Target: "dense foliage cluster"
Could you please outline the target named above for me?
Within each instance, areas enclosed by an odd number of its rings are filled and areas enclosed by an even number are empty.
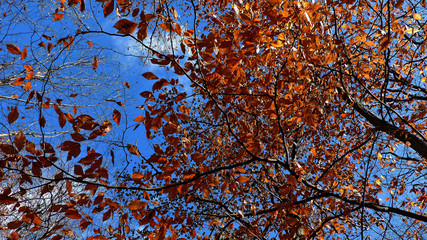
[[[61,0],[44,4],[25,1],[0,5],[4,17],[1,21],[1,84],[2,113],[0,155],[0,233],[11,239],[209,239],[383,239],[422,239],[427,237],[427,121],[426,47],[427,15],[425,1],[387,0],[340,0],[336,1],[274,0],[205,0],[195,1]]]

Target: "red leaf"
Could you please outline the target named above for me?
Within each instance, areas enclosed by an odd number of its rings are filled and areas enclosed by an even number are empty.
[[[119,125],[120,125],[121,115],[121,113],[119,111],[115,109],[113,112],[113,120]]]
[[[11,53],[16,55],[20,55],[21,53],[20,49],[16,45],[10,44],[5,45],[7,46],[7,50]]]
[[[138,24],[129,20],[125,19],[122,19],[117,22],[116,23],[114,26],[118,31],[118,33],[125,34],[130,34],[134,32],[138,25]]]
[[[14,122],[18,119],[19,113],[18,108],[16,107],[12,107],[11,111],[8,115],[8,120],[9,124],[10,124]]]
[[[109,1],[106,5],[105,5],[103,9],[104,15],[104,17],[106,17],[113,12],[114,8],[114,0]]]
[[[151,72],[145,72],[147,73],[142,74],[142,76],[149,80],[155,80],[159,78],[153,73]]]

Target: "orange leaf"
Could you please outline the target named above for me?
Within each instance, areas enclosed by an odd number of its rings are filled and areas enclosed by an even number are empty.
[[[96,70],[98,66],[98,61],[96,55],[94,58],[93,66],[93,70]]]
[[[31,89],[32,85],[31,86],[31,82],[27,82],[25,85],[24,89],[27,91],[30,89]]]
[[[147,204],[147,203],[140,200],[135,200],[133,201],[127,205],[126,204],[126,208],[130,209],[131,210],[136,211],[144,209]]]
[[[31,72],[29,71],[33,71],[32,67],[29,65],[24,65],[24,68],[27,70],[25,71]]]
[[[130,88],[130,86],[128,82],[124,82],[123,84],[128,88]]]
[[[251,178],[241,175],[235,180],[238,182],[242,183],[246,182]]]
[[[168,31],[172,31],[174,30],[172,25],[170,24],[172,23],[164,23],[160,24],[160,26],[163,30]]]
[[[146,118],[142,116],[139,116],[135,118],[134,121],[137,122],[141,122]]]
[[[12,107],[12,108],[9,114],[8,115],[8,120],[9,124],[13,123],[14,122],[18,119],[19,113],[18,108],[16,107]]]
[[[119,111],[115,109],[113,112],[113,120],[119,125],[120,125],[121,115],[121,113]]]
[[[25,59],[27,55],[27,48],[25,47],[21,53],[21,61]]]
[[[145,176],[141,173],[136,172],[132,174],[131,178],[134,180],[139,180],[143,178]]]
[[[10,44],[5,45],[7,46],[7,50],[11,53],[16,55],[20,55],[21,53],[20,49],[16,45]]]
[[[147,73],[142,74],[142,76],[149,80],[155,80],[159,78],[153,73],[151,72],[145,72]]]
[[[56,13],[52,15],[54,16],[53,22],[61,20],[63,18],[64,14],[60,14]]]
[[[20,77],[16,79],[13,84],[14,86],[18,86],[22,85],[22,84],[24,80],[24,78],[22,77]]]
[[[88,44],[92,49],[93,45],[91,41],[87,41]]]

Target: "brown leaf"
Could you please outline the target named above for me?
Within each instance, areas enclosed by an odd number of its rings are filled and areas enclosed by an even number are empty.
[[[9,222],[7,225],[8,228],[11,229],[16,229],[22,225],[23,221],[11,221],[13,222]]]
[[[53,48],[53,44],[52,43],[48,43],[48,49],[47,49],[50,54],[51,49]]]
[[[103,9],[104,17],[106,17],[112,13],[114,9],[114,0],[111,0],[107,3],[106,3]]]
[[[7,46],[7,50],[11,53],[16,55],[20,55],[21,53],[20,49],[16,45],[10,44],[5,45]]]
[[[137,146],[131,144],[127,144],[127,148],[130,153],[137,156],[140,156],[140,152],[138,148],[137,147]]]
[[[144,209],[147,204],[147,202],[144,202],[140,200],[135,200],[133,201],[127,205],[126,204],[126,208],[127,208],[133,211],[136,211]]]
[[[40,116],[39,119],[39,124],[41,127],[45,127],[46,121],[44,117],[45,116]]]
[[[19,131],[17,135],[16,135],[14,139],[14,143],[18,150],[19,152],[25,145],[27,140],[26,139],[25,134],[21,131]]]
[[[130,34],[134,32],[138,25],[138,24],[129,20],[125,19],[122,19],[117,22],[116,23],[114,26],[118,31],[118,33],[125,34]]]
[[[81,219],[82,217],[78,212],[77,210],[69,210],[65,212],[65,216],[71,219]]]
[[[0,204],[8,205],[16,203],[18,200],[15,198],[4,194],[0,194]]]
[[[114,109],[113,114],[113,119],[119,126],[120,124],[121,118],[121,114],[118,110]]]
[[[159,78],[153,73],[151,72],[145,72],[147,73],[142,74],[142,76],[149,80],[155,80]]]
[[[65,126],[66,122],[66,118],[64,113],[61,113],[58,117],[58,121],[61,128],[63,128]]]
[[[9,114],[8,115],[8,120],[9,124],[13,123],[14,122],[18,119],[19,115],[19,112],[17,107],[12,107],[12,108]]]

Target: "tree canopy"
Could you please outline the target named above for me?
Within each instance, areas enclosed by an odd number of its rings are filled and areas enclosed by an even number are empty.
[[[2,12],[0,40],[2,116],[0,138],[0,233],[10,239],[31,238],[66,239],[427,239],[427,139],[426,28],[427,14],[425,1],[387,0],[288,1],[270,0],[204,0],[194,1],[62,0],[43,3],[22,1],[0,5]]]

